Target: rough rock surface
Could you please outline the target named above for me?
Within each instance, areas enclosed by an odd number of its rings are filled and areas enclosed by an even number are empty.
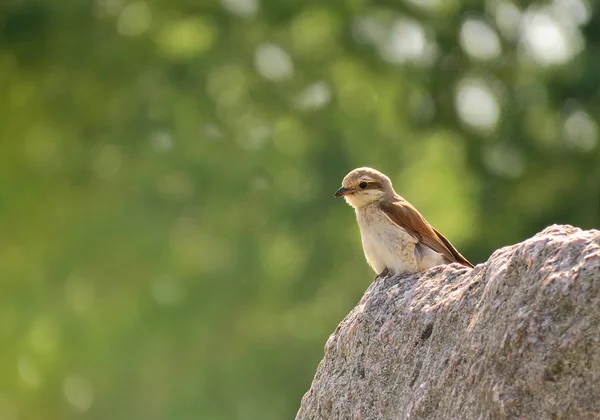
[[[369,288],[359,303],[341,323],[325,344],[325,352],[310,389],[303,397],[297,419],[579,419],[600,419],[600,230],[585,231],[569,226],[554,225],[525,242],[497,250],[487,262],[471,270],[455,265],[442,266],[408,277],[378,278]]]

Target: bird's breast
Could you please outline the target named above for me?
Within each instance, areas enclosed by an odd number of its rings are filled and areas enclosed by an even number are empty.
[[[357,210],[357,220],[359,225],[364,253],[368,262],[377,274],[387,268],[397,273],[416,272],[418,264],[415,255],[415,249],[416,239],[386,216],[378,206],[372,205]]]

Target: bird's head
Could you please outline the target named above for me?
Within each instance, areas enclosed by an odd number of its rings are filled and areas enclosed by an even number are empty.
[[[347,203],[356,209],[360,208],[388,197],[393,196],[394,192],[390,179],[382,173],[374,169],[366,167],[362,167],[353,170],[345,176],[342,182],[342,187],[336,191],[334,197],[344,197]]]

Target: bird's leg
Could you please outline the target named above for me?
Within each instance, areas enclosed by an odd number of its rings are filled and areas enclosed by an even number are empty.
[[[385,278],[390,275],[390,271],[387,267],[380,273],[379,273],[378,277],[381,278]]]

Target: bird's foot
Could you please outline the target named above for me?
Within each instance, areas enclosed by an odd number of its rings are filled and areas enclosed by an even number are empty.
[[[379,273],[377,277],[382,279],[388,277],[391,273],[391,272],[387,267],[380,273]]]

